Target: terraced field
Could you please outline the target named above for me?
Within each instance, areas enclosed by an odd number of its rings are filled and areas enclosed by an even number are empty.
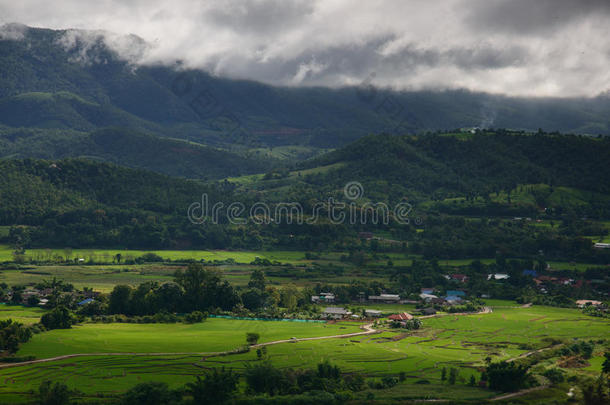
[[[610,321],[582,315],[578,310],[534,306],[529,308],[510,306],[511,302],[495,301],[493,313],[462,316],[452,315],[423,319],[423,329],[403,333],[387,330],[371,335],[276,344],[267,347],[268,358],[278,367],[313,367],[322,360],[330,359],[345,372],[360,372],[373,377],[406,373],[407,381],[384,394],[406,398],[450,397],[460,390],[460,397],[473,399],[493,396],[493,392],[463,385],[471,375],[479,376],[479,370],[488,355],[495,360],[517,358],[536,350],[554,345],[549,336],[570,342],[574,339],[605,339],[610,331]],[[241,354],[221,355],[170,354],[190,352],[212,352],[233,349],[244,344],[245,332],[259,331],[262,342],[297,337],[334,335],[358,331],[356,323],[324,324],[303,324],[284,322],[241,321],[221,319],[210,319],[203,324],[189,325],[84,324],[69,330],[57,330],[37,335],[19,351],[19,355],[34,355],[41,358],[71,353],[114,352],[136,352],[142,356],[124,355],[120,356],[108,355],[79,357],[43,363],[0,369],[0,400],[25,398],[28,387],[35,386],[50,375],[81,391],[85,397],[98,391],[111,396],[140,381],[165,381],[176,387],[209,368],[223,366],[242,371],[246,364],[258,361],[255,351]],[[453,388],[441,385],[440,374],[443,367],[459,368],[458,384]],[[579,371],[597,375],[601,368],[601,358],[598,352],[588,368]],[[427,393],[417,382],[428,380]],[[145,353],[169,353],[152,357]]]
[[[302,322],[233,320],[218,318],[211,318],[204,322],[196,324],[135,324],[123,323],[101,324],[89,323],[73,326],[72,329],[54,330],[36,335],[18,351],[18,355],[45,358],[77,353],[132,352],[137,353],[207,353],[232,350],[246,344],[245,338],[246,332],[255,332],[260,334],[260,342],[266,342],[294,337],[302,338],[358,332],[360,324],[353,323],[345,324],[308,323]]]
[[[0,304],[0,320],[7,319],[11,319],[15,321],[19,322],[23,324],[32,324],[40,322],[40,317],[46,312],[44,309],[36,307],[25,307],[20,305],[16,305]]]

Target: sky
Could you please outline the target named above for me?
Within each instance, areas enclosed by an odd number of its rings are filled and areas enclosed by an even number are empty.
[[[364,1],[328,0],[264,0],[242,1],[172,0],[95,0],[0,0],[0,24],[17,22],[30,26],[58,29],[78,29],[66,33],[63,44],[69,47],[76,37],[103,36],[110,47],[135,64],[172,64],[179,60],[187,67],[200,68],[219,76],[251,79],[276,85],[303,86],[319,85],[332,87],[367,84],[404,90],[428,90],[463,89],[515,96],[590,97],[610,92],[610,0],[368,0]],[[15,36],[14,32],[0,31],[0,37]],[[146,41],[146,47],[139,41],[128,34],[133,34]],[[95,33],[87,33],[79,30],[102,30]]]

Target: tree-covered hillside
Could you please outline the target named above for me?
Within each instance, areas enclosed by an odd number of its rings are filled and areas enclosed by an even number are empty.
[[[0,129],[0,157],[57,159],[73,157],[82,157],[116,163],[125,166],[145,169],[168,175],[206,180],[220,178],[227,176],[264,171],[275,163],[274,159],[260,159],[178,139],[172,139],[134,130],[114,127],[95,130],[88,132],[69,130],[28,128]]]
[[[442,134],[415,136],[403,136],[381,135],[365,137],[343,148],[303,164],[304,168],[342,163],[337,169],[311,176],[337,185],[352,180],[368,183],[372,190],[378,189],[377,184],[389,184],[397,191],[407,194],[414,193],[430,197],[446,195],[479,196],[502,190],[511,190],[519,184],[548,184],[552,186],[567,186],[604,194],[610,193],[610,181],[605,171],[610,157],[610,141],[606,138],[595,138],[542,133],[530,134],[498,130],[478,132],[474,134]]]

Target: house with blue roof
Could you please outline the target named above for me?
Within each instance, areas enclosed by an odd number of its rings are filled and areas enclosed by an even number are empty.
[[[460,290],[447,290],[446,295],[449,296],[465,297],[466,295],[466,293],[464,291]]]
[[[88,298],[82,301],[77,304],[78,305],[80,306],[85,305],[94,301],[94,299],[92,298]]]
[[[537,277],[537,271],[533,270],[523,270],[523,273],[521,273],[525,276]]]

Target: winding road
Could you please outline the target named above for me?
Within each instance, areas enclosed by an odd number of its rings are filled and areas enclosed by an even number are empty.
[[[219,352],[161,352],[145,353],[137,352],[109,352],[87,353],[78,353],[65,355],[14,363],[0,363],[0,369],[16,367],[55,361],[79,357],[96,356],[160,356],[183,355],[192,355],[209,357],[239,353],[235,348],[234,350]],[[373,323],[360,326],[363,331],[351,333],[335,335],[315,337],[286,339],[273,341],[250,345],[250,347],[255,349],[260,347],[284,343],[292,343],[301,341],[322,340],[327,339],[344,338],[374,334],[382,332],[373,328]],[[482,311],[475,313],[458,313],[440,314],[418,317],[418,319],[423,319],[446,316],[459,316],[492,313],[491,307],[484,307]]]

